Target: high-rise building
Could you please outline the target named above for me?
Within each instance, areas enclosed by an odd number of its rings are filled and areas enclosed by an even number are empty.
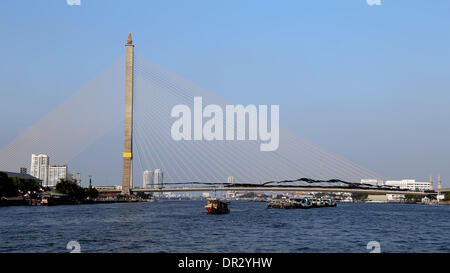
[[[234,177],[233,176],[229,176],[227,180],[228,183],[234,183],[235,181]]]
[[[67,165],[62,165],[64,166],[49,166],[48,169],[48,182],[47,186],[50,187],[55,187],[58,182],[62,179],[67,179]]]
[[[235,199],[236,197],[236,192],[234,191],[227,191],[226,194],[226,199]],[[235,179],[234,176],[228,176],[227,181],[229,184],[233,184],[235,183]]]
[[[143,188],[153,188],[154,178],[154,173],[153,171],[145,170],[143,173]]]
[[[49,159],[48,155],[42,154],[37,155],[32,153],[31,158],[31,163],[30,174],[35,177],[41,180],[42,180],[42,185],[44,186],[48,186],[48,175]]]
[[[363,184],[367,184],[375,186],[383,186],[384,184],[383,180],[379,179],[361,179],[361,183]]]
[[[156,169],[154,172],[154,188],[159,188],[159,189],[163,188],[163,173],[161,169]]]
[[[20,173],[23,174],[27,174],[27,168],[21,167],[20,169]]]

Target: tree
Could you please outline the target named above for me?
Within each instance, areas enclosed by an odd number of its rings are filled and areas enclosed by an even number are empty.
[[[446,201],[450,201],[450,192],[446,192],[448,193],[445,193],[444,198],[443,200]]]
[[[17,187],[20,192],[25,193],[32,192],[36,192],[40,190],[41,189],[41,185],[34,180],[32,179],[26,179],[15,177],[11,177],[13,178],[10,178]]]
[[[91,187],[89,187],[85,189],[85,193],[87,197],[87,198],[92,199],[93,199],[97,198],[99,194],[97,189],[90,186]]]
[[[59,193],[66,194],[70,197],[76,200],[81,201],[85,200],[87,196],[85,190],[79,186],[77,184],[74,180],[70,180],[62,179],[56,185],[56,191]]]
[[[17,177],[7,177],[6,173],[0,172],[0,196],[9,197],[14,197],[19,195],[19,193],[37,192],[41,189],[41,185],[32,179],[25,179]]]
[[[368,198],[368,194],[361,193],[355,192],[353,193],[352,194],[352,198],[353,200],[362,201],[366,200]]]
[[[405,202],[410,203],[416,203],[421,201],[422,199],[422,197],[415,195],[410,195],[406,194],[405,197]]]
[[[13,197],[18,196],[19,191],[17,185],[5,174],[7,173],[0,172],[0,197]]]

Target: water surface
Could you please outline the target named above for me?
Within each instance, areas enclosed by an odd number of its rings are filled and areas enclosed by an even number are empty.
[[[232,213],[225,215],[207,215],[204,209],[205,201],[167,201],[152,203],[147,202],[45,207],[0,207],[0,252],[68,252],[66,246],[68,242],[74,240],[79,242],[82,252],[369,252],[366,248],[369,241],[379,241],[382,252],[450,252],[450,207],[400,204],[364,204],[340,203],[334,208],[320,208],[305,210],[287,210],[267,209],[267,204],[258,202],[232,201],[230,207]]]

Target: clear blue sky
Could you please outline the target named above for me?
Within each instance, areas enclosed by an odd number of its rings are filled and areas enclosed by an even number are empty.
[[[1,119],[0,147],[7,144],[22,131],[63,101],[124,53],[124,44],[129,30],[133,33],[137,53],[156,62],[207,89],[235,103],[250,104],[280,104],[281,126],[317,145],[377,172],[388,178],[411,178],[426,180],[430,174],[442,173],[444,182],[450,177],[450,16],[450,0],[382,0],[382,6],[368,6],[365,0],[328,0],[288,1],[238,0],[131,1],[81,0],[81,6],[68,6],[65,0],[38,1],[34,0],[3,0],[0,10],[1,61],[0,65]]]

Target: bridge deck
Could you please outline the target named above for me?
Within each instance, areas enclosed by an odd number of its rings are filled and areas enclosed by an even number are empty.
[[[381,195],[386,194],[397,194],[420,195],[424,196],[427,195],[435,195],[438,193],[432,192],[409,191],[387,190],[368,189],[336,188],[324,188],[302,187],[214,187],[175,187],[171,188],[151,189],[136,188],[132,189],[132,192],[199,192],[227,191],[271,191],[284,192],[288,191],[311,192],[339,192],[354,193],[377,194]],[[118,193],[122,190],[103,190],[99,189],[99,192],[111,192]]]

